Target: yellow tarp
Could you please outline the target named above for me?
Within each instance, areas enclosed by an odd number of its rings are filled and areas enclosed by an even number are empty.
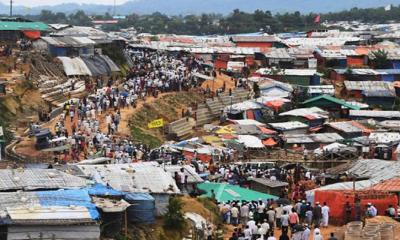
[[[220,140],[222,139],[216,136],[210,135],[208,136],[203,136],[202,138],[204,142],[212,146],[222,146],[223,144],[222,140]]]
[[[234,128],[232,127],[234,126],[224,126],[215,131],[216,134],[235,134],[236,132]]]
[[[151,128],[156,128],[163,127],[164,125],[164,120],[162,119],[157,119],[155,120],[154,120],[148,123],[148,128],[153,129]]]

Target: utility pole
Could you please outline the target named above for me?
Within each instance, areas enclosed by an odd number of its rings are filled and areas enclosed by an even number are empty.
[[[13,0],[10,0],[10,16],[11,18],[13,14],[12,10],[13,6]]]
[[[116,0],[114,0],[114,7],[113,12],[113,16],[116,16]]]

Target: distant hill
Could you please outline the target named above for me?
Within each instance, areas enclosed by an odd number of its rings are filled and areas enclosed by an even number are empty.
[[[400,5],[400,0],[309,0],[133,0],[117,6],[117,14],[125,14],[138,13],[142,14],[158,12],[171,15],[184,14],[216,13],[227,14],[237,8],[243,11],[247,11],[252,12],[257,9],[268,10],[275,13],[280,12],[290,12],[299,11],[303,13],[315,12],[324,13],[345,10],[355,7],[362,8],[381,7],[389,4]],[[46,9],[55,12],[61,12],[70,13],[81,10],[91,14],[97,13],[102,14],[113,11],[113,5],[85,4],[67,3],[53,6],[42,6],[30,8],[29,9],[23,6],[15,6],[14,13],[23,15],[30,14],[38,14],[41,10]],[[0,14],[8,14],[10,8],[6,5],[0,2]]]

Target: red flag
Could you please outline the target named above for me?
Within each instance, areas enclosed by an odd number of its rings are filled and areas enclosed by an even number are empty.
[[[314,23],[319,24],[321,19],[321,16],[319,15],[317,15],[314,20]]]

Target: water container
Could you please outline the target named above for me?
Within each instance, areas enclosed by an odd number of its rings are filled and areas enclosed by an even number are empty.
[[[130,193],[125,195],[124,200],[125,200],[132,205],[127,209],[128,215],[128,221],[134,223],[140,223],[149,224],[154,223],[155,219],[155,199],[150,195],[146,193]]]

